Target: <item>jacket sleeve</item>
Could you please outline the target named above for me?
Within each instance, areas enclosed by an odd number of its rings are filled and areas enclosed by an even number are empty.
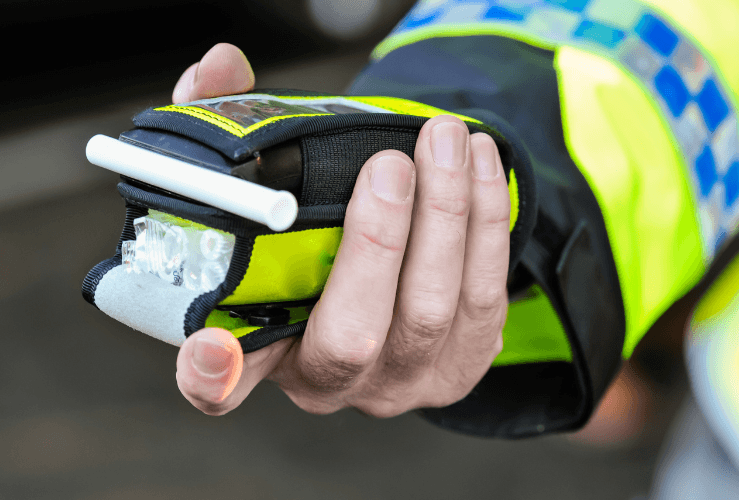
[[[374,52],[374,61],[356,81],[351,92],[398,95],[479,116],[497,125],[506,141],[525,152],[534,171],[537,195],[536,224],[508,284],[511,303],[504,333],[504,349],[476,390],[461,402],[446,409],[423,411],[424,415],[443,425],[476,434],[514,437],[577,428],[586,421],[622,359],[628,357],[655,321],[685,293],[711,279],[712,271],[739,249],[739,136],[737,132],[738,64],[733,54],[739,35],[724,20],[739,18],[739,6],[727,0],[714,3],[622,0],[616,9],[606,0],[520,2],[455,0],[444,2],[422,0]]]
[[[619,365],[624,336],[624,310],[616,271],[600,208],[588,185],[572,159],[564,142],[553,53],[507,38],[495,36],[435,37],[397,49],[368,67],[350,88],[353,94],[392,95],[466,113],[495,126],[507,142],[527,156],[533,167],[537,194],[536,220],[533,233],[525,243],[522,259],[509,278],[508,288],[512,301],[504,334],[504,349],[483,380],[464,400],[447,408],[421,410],[422,416],[447,428],[482,436],[521,437],[577,428],[585,423]]]

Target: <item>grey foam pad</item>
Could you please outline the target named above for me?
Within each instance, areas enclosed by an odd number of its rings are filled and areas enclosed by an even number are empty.
[[[147,273],[127,273],[125,266],[118,266],[106,273],[98,284],[95,293],[95,303],[99,309],[115,319],[137,330],[175,346],[180,346],[186,338],[184,334],[184,320],[186,312],[199,293],[167,283],[155,275]]]

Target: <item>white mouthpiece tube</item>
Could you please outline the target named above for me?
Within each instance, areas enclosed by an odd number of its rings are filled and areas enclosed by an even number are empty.
[[[244,180],[200,167],[125,143],[103,135],[96,135],[89,140],[86,149],[87,158],[91,163],[118,173],[187,197],[237,215],[266,225],[274,231],[283,231],[289,228],[296,219],[298,211],[297,201],[291,192],[278,191]]]

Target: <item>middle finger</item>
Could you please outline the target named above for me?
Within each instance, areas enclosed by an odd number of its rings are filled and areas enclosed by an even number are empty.
[[[429,120],[420,132],[415,152],[417,171],[417,192],[407,252],[399,282],[398,309],[383,354],[383,377],[400,381],[412,379],[432,362],[451,326],[456,311],[462,277],[467,224],[471,197],[471,162],[469,133],[465,124],[459,119],[449,116],[441,116]]]

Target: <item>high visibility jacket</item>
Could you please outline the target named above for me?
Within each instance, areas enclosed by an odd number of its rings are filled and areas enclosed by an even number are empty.
[[[421,0],[373,53],[373,61],[351,86],[351,94],[403,97],[500,124],[501,133],[526,149],[537,178],[537,221],[520,263],[509,279],[510,308],[504,331],[504,348],[485,377],[469,397],[448,408],[422,411],[426,417],[443,426],[478,435],[522,436],[577,428],[585,423],[617,370],[621,359],[629,357],[642,337],[668,307],[716,271],[717,263],[739,250],[735,237],[739,220],[739,140],[736,109],[739,90],[739,61],[733,49],[739,45],[739,1],[651,0]]]

